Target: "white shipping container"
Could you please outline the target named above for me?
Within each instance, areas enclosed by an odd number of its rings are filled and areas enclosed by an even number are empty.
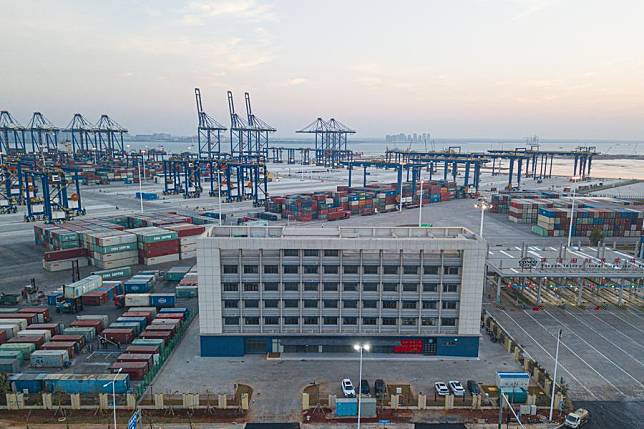
[[[17,334],[20,330],[20,328],[18,324],[0,324],[0,331],[4,331],[7,339],[9,339],[17,335]]]
[[[68,270],[72,269],[72,262],[77,260],[79,267],[85,267],[89,266],[89,259],[86,257],[79,257],[66,260],[56,261],[43,261],[43,267],[46,271],[51,272],[55,272]]]
[[[36,350],[31,354],[30,358],[31,366],[38,368],[61,368],[65,366],[66,362],[69,362],[69,358],[67,350]]]
[[[143,258],[143,264],[146,265],[156,265],[168,262],[177,261],[181,258],[179,253],[174,253],[176,254],[172,254],[163,256],[147,258]]]
[[[180,243],[182,247],[186,245],[196,245],[197,242],[200,237],[199,235],[194,235],[196,236],[192,236],[184,237],[180,239]]]
[[[7,325],[12,325],[16,324],[18,325],[20,329],[18,330],[24,330],[26,329],[28,325],[28,320],[26,319],[22,319],[14,318],[12,319],[0,319],[0,324]]]
[[[118,268],[135,265],[139,263],[138,255],[137,257],[134,257],[103,262],[92,258],[92,265],[104,270],[107,269]]]
[[[102,254],[102,253],[95,252],[93,256],[95,260],[103,263],[108,262],[112,262],[121,260],[125,259],[129,259],[138,258],[138,250],[132,250],[130,251],[126,251]]]
[[[149,294],[125,294],[125,307],[140,306],[148,306],[150,301]]]
[[[156,316],[157,312],[157,308],[152,306],[144,306],[140,307],[136,307],[128,308],[128,311],[137,312],[137,311],[146,312],[150,312],[154,315],[152,316]]]
[[[192,251],[182,252],[180,255],[180,259],[182,260],[187,259],[196,258],[197,252],[196,254],[196,250]]]
[[[51,340],[51,332],[48,330],[25,330],[18,331],[18,335],[25,336],[42,336],[44,335],[47,342]]]
[[[64,294],[65,298],[73,299],[78,298],[87,293],[96,290],[102,286],[102,277],[98,275],[91,275],[69,285],[65,286],[64,290]]]

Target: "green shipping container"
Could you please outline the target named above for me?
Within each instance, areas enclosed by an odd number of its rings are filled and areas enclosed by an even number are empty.
[[[24,357],[26,358],[30,356],[32,352],[36,350],[35,344],[29,343],[6,343],[1,345],[0,346],[0,351],[10,350],[14,350],[21,351]]]
[[[97,275],[101,276],[102,280],[110,280],[128,277],[132,276],[132,271],[131,267],[122,267],[114,269],[95,272],[93,272],[92,275]]]
[[[24,354],[22,351],[18,350],[0,350],[0,359],[18,359],[21,363],[24,359]]]
[[[92,245],[92,251],[103,254],[122,252],[128,251],[137,250],[137,243],[133,243],[117,244],[118,245],[104,246]]]
[[[177,298],[190,298],[197,297],[198,295],[198,286],[177,286],[175,289],[175,293]]]

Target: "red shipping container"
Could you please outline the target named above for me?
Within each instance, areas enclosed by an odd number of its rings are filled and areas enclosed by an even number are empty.
[[[3,319],[23,319],[27,320],[27,324],[29,325],[35,323],[37,323],[38,315],[33,313],[0,313],[0,320]]]
[[[43,335],[38,336],[34,335],[18,335],[8,340],[7,343],[28,343],[35,344],[36,348],[40,348],[45,342],[45,336]]]
[[[154,317],[152,312],[144,311],[128,311],[124,313],[123,312],[122,317],[146,317],[148,323],[151,322]]]
[[[88,256],[87,249],[79,247],[79,248],[49,251],[44,253],[44,260],[49,262],[52,261],[57,261],[75,258]]]
[[[85,337],[82,335],[56,335],[51,338],[51,342],[70,342],[75,343],[77,351],[80,351],[85,345]]]
[[[81,301],[83,305],[94,306],[99,306],[108,302],[108,295],[107,291],[94,291],[85,294],[81,297]]]
[[[158,354],[160,351],[160,346],[150,345],[127,345],[125,352],[133,354]]]
[[[76,320],[70,323],[69,326],[74,327],[91,327],[95,328],[96,332],[99,333],[103,330],[103,324],[101,320],[95,319],[93,320]]]
[[[143,362],[116,362],[110,367],[112,373],[118,373],[120,368],[122,373],[129,374],[130,378],[134,380],[139,380],[143,379],[148,369],[147,363]]]
[[[155,317],[158,319],[174,319],[183,320],[184,318],[184,313],[160,313]]]
[[[129,344],[133,340],[134,336],[132,329],[117,328],[108,328],[103,330],[102,335],[109,340],[121,344]]]
[[[205,231],[205,227],[200,225],[186,224],[178,224],[176,225],[170,225],[163,228],[166,229],[177,232],[179,237],[186,237],[190,236],[199,235]]]
[[[41,350],[66,350],[70,359],[74,356],[77,347],[77,343],[73,342],[54,341],[50,341],[42,345]]]
[[[146,328],[139,336],[140,338],[147,339],[161,339],[165,341],[163,342],[167,344],[167,343],[170,339],[172,335],[173,334],[169,331],[148,331]]]
[[[36,324],[28,325],[27,330],[49,330],[52,336],[56,336],[55,335],[60,333],[60,324],[54,323],[40,323]]]
[[[138,253],[140,257],[147,258],[169,255],[175,253],[179,253],[180,245],[179,240],[170,240],[170,241],[155,243],[146,244],[143,249],[139,249]]]
[[[17,311],[20,313],[29,313],[42,314],[43,323],[47,323],[50,319],[49,310],[47,307],[24,307]]]
[[[178,325],[170,324],[151,324],[146,327],[144,330],[149,331],[170,332],[173,336],[177,328],[175,327]]]
[[[0,330],[0,344],[4,344],[7,340],[7,338],[6,331],[2,330],[1,332]]]
[[[123,353],[117,357],[116,362],[143,362],[147,363],[148,367],[152,366],[154,362],[153,361],[153,354],[148,354],[150,353],[145,354],[141,353],[133,354],[135,353]]]

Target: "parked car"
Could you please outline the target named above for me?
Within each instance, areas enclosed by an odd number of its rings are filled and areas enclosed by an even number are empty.
[[[589,422],[590,418],[590,413],[585,409],[580,408],[571,413],[568,414],[564,422],[565,427],[574,428],[578,428]]]
[[[454,396],[464,396],[465,391],[464,390],[463,386],[461,385],[460,381],[452,380],[453,381],[449,381],[449,387],[452,392]]]
[[[481,393],[480,387],[479,386],[477,382],[473,380],[468,380],[466,384],[467,388],[471,395],[477,395]]]
[[[445,396],[449,394],[449,390],[446,384],[442,382],[435,382],[434,386],[435,388],[436,393],[440,396]]]
[[[386,392],[386,385],[383,379],[376,379],[374,383],[374,393],[376,396],[380,396],[385,394]]]
[[[360,383],[360,393],[363,395],[369,395],[370,393],[370,387],[368,382],[366,379],[362,379]]]
[[[348,398],[352,398],[356,396],[356,393],[353,385],[350,379],[346,378],[342,380],[341,385],[343,395]]]

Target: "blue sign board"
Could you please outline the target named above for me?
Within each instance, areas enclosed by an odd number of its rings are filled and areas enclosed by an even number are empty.
[[[139,412],[137,410],[131,417],[128,422],[128,429],[136,429],[138,425]]]

